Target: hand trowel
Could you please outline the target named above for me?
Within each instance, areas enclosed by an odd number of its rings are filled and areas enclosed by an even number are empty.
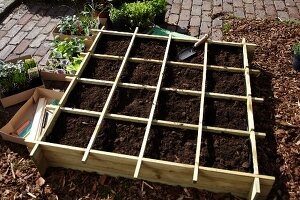
[[[208,34],[205,34],[202,38],[198,39],[200,40],[198,41],[191,47],[184,49],[177,54],[176,58],[181,61],[186,59],[192,56],[197,53],[195,49],[200,45],[205,42],[208,38],[209,37]]]

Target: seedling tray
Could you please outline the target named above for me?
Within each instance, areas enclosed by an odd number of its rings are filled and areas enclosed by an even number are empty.
[[[266,133],[255,132],[252,106],[252,102],[263,102],[262,98],[251,96],[250,74],[257,75],[259,70],[249,69],[248,58],[253,56],[255,45],[247,43],[244,38],[241,43],[213,41],[209,40],[197,50],[197,54],[192,59],[179,63],[174,55],[181,49],[192,45],[197,40],[189,39],[175,39],[171,37],[137,34],[137,30],[133,33],[99,30],[93,30],[96,34],[95,40],[75,77],[68,77],[70,84],[58,106],[49,106],[48,109],[54,110],[54,117],[38,140],[27,143],[33,158],[41,173],[44,173],[48,166],[62,167],[116,176],[141,179],[173,185],[178,185],[218,192],[228,192],[247,199],[266,198],[276,178],[259,174],[257,160],[256,137],[264,138]],[[157,56],[152,50],[157,49]]]

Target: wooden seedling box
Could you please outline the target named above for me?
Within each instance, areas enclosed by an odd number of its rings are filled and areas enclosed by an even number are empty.
[[[24,138],[20,137],[17,135],[15,133],[18,128],[22,124],[27,120],[31,120],[33,119],[37,104],[39,98],[45,98],[49,100],[52,99],[58,100],[62,97],[63,93],[39,87],[38,88],[34,88],[31,90],[16,97],[12,98],[9,99],[11,104],[16,104],[19,102],[27,101],[24,104],[17,112],[13,117],[5,126],[0,129],[0,134],[4,140],[5,140],[20,144],[25,145]]]
[[[238,196],[250,199],[265,198],[270,191],[274,182],[275,178],[271,176],[259,175],[258,168],[256,146],[256,137],[265,137],[265,133],[256,132],[254,126],[252,102],[262,102],[263,99],[251,96],[250,74],[259,74],[258,70],[249,69],[248,60],[248,54],[253,54],[255,45],[247,43],[244,40],[240,43],[214,41],[210,40],[205,43],[204,50],[204,64],[168,61],[168,54],[172,37],[157,36],[138,34],[136,29],[134,33],[121,32],[102,30],[93,30],[97,35],[84,63],[78,71],[77,77],[70,78],[71,82],[67,90],[61,100],[58,106],[50,107],[55,111],[52,120],[38,140],[34,141],[26,141],[27,146],[31,151],[31,155],[42,174],[49,166],[70,168],[84,171],[95,172],[112,176],[118,176],[141,179],[173,185],[179,185],[187,187],[194,187],[200,189],[204,189],[215,192],[229,192]],[[201,150],[202,130],[211,133],[215,133],[237,135],[242,136],[251,141],[251,155],[253,167],[253,173],[242,172],[199,166],[199,158],[201,154]],[[185,164],[146,158],[144,156],[150,129],[152,125],[156,125],[184,129],[194,130],[198,131],[197,136],[197,148],[195,154],[195,161],[194,165]],[[92,147],[99,132],[103,124],[104,119],[110,119],[131,122],[144,123],[146,127],[140,151],[138,156],[132,156],[121,154],[95,150]],[[45,141],[46,136],[50,134],[61,112],[63,112],[95,117],[99,119],[95,129],[86,148],[82,148],[65,145],[51,143]],[[198,96],[200,101],[199,124],[192,124],[153,119],[154,114],[158,99],[158,96],[161,91],[171,91],[186,95]],[[207,126],[203,125],[204,103],[207,97],[217,99],[228,99],[244,102],[247,107],[247,114],[248,130],[240,130]],[[136,89],[144,89],[155,92],[155,93],[148,118],[137,117],[108,113],[108,109],[110,105],[115,91],[117,87]],[[112,87],[101,112],[65,107],[67,99],[77,83],[85,83]],[[240,73],[245,76],[246,88],[246,94],[245,96],[206,92],[206,74],[207,70],[226,71]],[[181,89],[162,87],[162,79],[164,75],[166,65],[190,68],[202,69],[203,74],[202,81],[202,88],[197,91]],[[127,61],[140,63],[147,62],[160,64],[161,68],[158,81],[156,86],[120,82],[121,76]],[[240,68],[234,67],[207,65],[208,51],[208,46],[212,44],[216,44],[228,46],[236,46],[241,48],[243,53],[243,64]],[[114,81],[100,80],[80,78],[88,62],[91,57],[99,59],[120,60],[122,63]],[[131,49],[133,49],[135,38],[143,38],[163,40],[167,42],[163,60],[161,60],[129,57]],[[131,37],[130,43],[124,56],[94,54],[97,45],[101,40],[102,34],[125,36]],[[198,40],[188,39],[173,39],[177,41],[190,42],[191,46]]]
[[[17,104],[30,98],[35,89],[35,87],[34,87],[13,95],[8,96],[1,98],[0,97],[0,101],[2,105],[4,108]],[[16,63],[20,60],[32,59],[32,56],[30,55],[25,55],[27,56],[22,56],[18,58],[9,60],[6,62]]]

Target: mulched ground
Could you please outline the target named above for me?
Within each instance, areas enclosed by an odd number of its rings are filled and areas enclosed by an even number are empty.
[[[260,173],[263,173],[276,176],[276,180],[268,199],[300,199],[300,135],[300,106],[299,102],[300,96],[300,73],[292,69],[292,56],[293,52],[291,48],[294,43],[300,41],[300,25],[292,22],[280,22],[276,20],[231,20],[227,22],[231,24],[231,30],[224,35],[224,39],[230,41],[241,41],[244,36],[247,41],[260,45],[256,49],[254,59],[251,67],[260,69],[263,73],[255,79],[256,84],[252,84],[252,92],[266,99],[262,105],[258,104],[254,105],[254,111],[255,117],[260,117],[255,121],[256,129],[266,132],[267,136],[265,140],[258,140],[258,151],[259,167]]]
[[[240,21],[230,19],[232,29],[225,36],[226,40],[240,41],[243,36],[246,40],[258,44],[253,63],[253,67],[260,69],[264,72],[256,78],[257,86],[253,85],[253,91],[266,99],[263,105],[254,105],[255,115],[259,115],[259,120],[255,121],[257,130],[264,130],[268,135],[265,140],[258,140],[258,151],[260,172],[276,176],[276,181],[268,199],[300,199],[300,185],[299,181],[300,173],[299,148],[300,117],[299,101],[300,75],[291,68],[292,53],[291,45],[295,42],[300,40],[300,25],[288,24],[266,20],[259,21],[249,20]],[[189,188],[184,188],[120,178],[113,178],[71,170],[57,168],[49,169],[44,181],[40,176],[29,157],[26,148],[0,140],[1,165],[0,182],[0,192],[3,199],[29,199],[32,193],[40,199],[86,199],[90,198],[95,199],[143,199],[182,199],[186,198],[197,199],[237,199],[228,195],[220,194],[214,194]],[[247,167],[245,163],[239,162],[243,165]]]

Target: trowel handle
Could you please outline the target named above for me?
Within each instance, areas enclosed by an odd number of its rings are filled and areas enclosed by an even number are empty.
[[[194,44],[194,48],[198,47],[199,45],[205,42],[208,38],[209,37],[208,34],[205,34],[202,38],[198,39],[200,40]]]

